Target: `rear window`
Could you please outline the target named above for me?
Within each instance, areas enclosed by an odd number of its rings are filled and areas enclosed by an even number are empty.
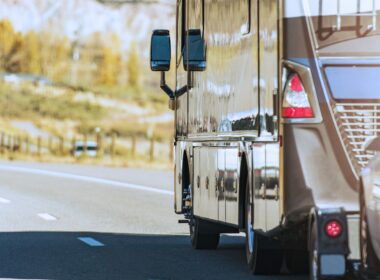
[[[378,99],[380,95],[380,66],[335,66],[331,67],[326,67],[325,71],[332,94],[335,99]]]

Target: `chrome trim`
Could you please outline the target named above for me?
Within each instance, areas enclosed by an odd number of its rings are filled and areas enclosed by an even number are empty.
[[[333,107],[335,119],[346,151],[349,156],[351,161],[354,166],[357,175],[360,174],[361,169],[367,166],[369,159],[374,158],[374,152],[364,150],[364,144],[371,138],[380,136],[380,105],[375,103],[363,103],[359,104],[351,103],[336,103]]]
[[[372,12],[370,13],[361,13],[351,14],[353,13],[347,14],[343,14],[341,13],[341,9],[340,0],[337,0],[337,11],[338,9],[337,16],[337,22],[336,29],[337,31],[341,31],[341,17],[351,16],[352,17],[358,17],[365,16],[372,17],[372,25],[370,25],[369,24],[368,29],[376,30],[377,20],[376,0],[372,0]]]
[[[238,132],[219,134],[221,133],[206,134],[208,135],[202,134],[191,134],[184,138],[184,140],[189,141],[220,141],[224,142],[231,141],[254,141],[259,138],[258,137],[258,133],[254,131],[247,132],[241,131],[243,132]]]
[[[379,61],[379,57],[373,56],[359,56],[361,57],[355,56],[319,56],[319,59],[323,61],[329,61],[329,63],[331,63],[330,61],[339,61],[339,63],[344,65],[346,63],[351,65],[353,60],[359,64],[365,64],[363,63],[369,64],[373,63],[374,61],[377,65]]]
[[[314,118],[290,119],[282,118],[282,123],[286,124],[293,123],[300,123],[304,124],[317,123],[321,123],[323,120],[319,105],[315,87],[312,76],[311,71],[308,67],[302,65],[291,61],[285,60],[287,61],[283,61],[283,65],[292,71],[296,72],[300,76],[306,91],[315,116]]]

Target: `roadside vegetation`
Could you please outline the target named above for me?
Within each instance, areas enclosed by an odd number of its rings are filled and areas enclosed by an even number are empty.
[[[167,97],[157,90],[159,78],[150,72],[146,61],[142,59],[137,46],[133,43],[127,51],[121,48],[120,38],[113,34],[103,34],[95,33],[73,42],[63,35],[51,34],[46,29],[40,32],[30,31],[24,33],[16,32],[9,20],[1,20],[0,28],[0,133],[4,134],[9,143],[3,145],[2,157],[37,158],[41,160],[63,160],[125,165],[136,165],[145,159],[152,163],[160,160],[166,164],[170,162],[170,143],[173,136],[173,128],[172,119],[162,121],[160,117],[170,114],[167,107]],[[106,145],[101,153],[105,157],[88,158],[71,158],[70,152],[73,141],[100,138]],[[37,151],[26,153],[28,145]],[[63,146],[58,153],[54,145]],[[12,123],[17,123],[18,128],[13,127]],[[26,131],[19,127],[27,126]]]

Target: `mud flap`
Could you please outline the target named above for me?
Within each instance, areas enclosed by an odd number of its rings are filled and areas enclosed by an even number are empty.
[[[315,209],[311,212],[309,232],[310,232],[309,239],[309,250],[315,250],[315,252],[319,266],[319,275],[323,277],[345,277],[347,270],[347,257],[350,253],[349,246],[349,231],[347,219],[345,211],[341,208],[335,209]],[[341,226],[341,232],[339,235],[332,237],[327,234],[326,228],[330,221],[337,221]],[[311,244],[313,239],[316,244]],[[315,226],[314,230],[311,229]]]

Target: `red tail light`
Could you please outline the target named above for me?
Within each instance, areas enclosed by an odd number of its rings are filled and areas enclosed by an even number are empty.
[[[328,237],[335,238],[339,237],[342,233],[343,229],[342,225],[339,221],[335,220],[330,220],[332,221],[327,222],[325,226],[325,232]]]
[[[314,118],[314,113],[311,107],[308,96],[305,90],[301,80],[298,74],[295,74],[291,76],[286,85],[284,93],[284,97],[282,107],[282,118]]]

